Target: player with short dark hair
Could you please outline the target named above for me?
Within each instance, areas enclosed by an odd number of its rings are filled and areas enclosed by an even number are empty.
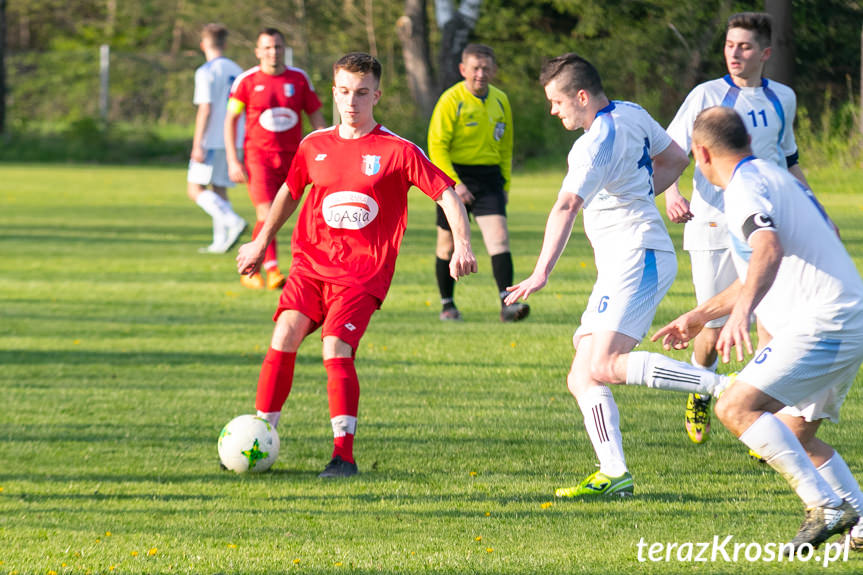
[[[429,125],[428,146],[430,159],[456,181],[455,190],[470,213],[474,214],[490,258],[501,304],[500,320],[508,322],[524,319],[531,309],[521,301],[508,306],[503,303],[507,287],[513,282],[513,262],[510,250],[506,211],[511,180],[513,141],[513,123],[510,103],[505,93],[490,84],[497,70],[493,48],[480,44],[468,44],[463,51],[459,69],[464,79],[444,92],[435,106]],[[453,236],[443,212],[437,209],[436,274],[442,306],[439,318],[443,320],[461,320],[462,316],[454,301],[455,283],[448,272],[453,246]]]
[[[350,53],[339,60],[334,67],[333,95],[341,117],[340,125],[308,134],[301,142],[289,172],[255,241],[241,246],[237,260],[240,274],[254,274],[262,262],[269,241],[297,208],[308,184],[312,184],[292,234],[292,265],[276,311],[274,334],[260,373],[256,401],[257,414],[277,427],[283,405],[291,389],[297,349],[306,336],[321,326],[331,422],[334,435],[333,455],[320,477],[345,477],[358,473],[353,451],[360,389],[353,358],[373,313],[380,307],[389,289],[407,220],[407,193],[413,184],[438,203],[452,227],[456,242],[449,269],[454,279],[476,271],[476,261],[471,249],[467,213],[452,188],[453,181],[432,163],[418,147],[377,123],[372,112],[380,97],[380,63],[367,53]]]
[[[688,151],[691,147],[693,122],[702,109],[718,105],[734,108],[743,118],[756,156],[787,169],[804,184],[808,185],[798,162],[799,158],[793,127],[796,110],[796,96],[791,88],[763,77],[763,68],[771,53],[771,20],[769,14],[750,12],[731,15],[727,23],[724,54],[728,75],[703,83],[692,89],[667,129],[669,134],[681,148]],[[693,282],[697,303],[704,302],[734,282],[736,273],[731,261],[729,238],[725,223],[722,191],[704,178],[697,166],[694,171],[691,204],[681,195],[676,181],[668,190],[666,196],[667,216],[674,222],[685,223],[683,246],[690,254]],[[707,439],[710,427],[710,397],[691,395],[687,401],[685,425],[689,438],[696,443],[701,443]],[[695,365],[715,370],[717,365],[716,341],[725,318],[716,318],[706,326],[694,343],[691,361]],[[759,338],[766,341],[770,336],[759,327]]]
[[[259,34],[254,52],[260,63],[237,78],[232,88],[225,125],[226,150],[230,176],[234,182],[248,182],[248,192],[255,207],[257,223],[253,231],[253,238],[259,234],[279,187],[285,179],[294,154],[303,135],[301,113],[305,111],[314,129],[323,129],[326,123],[320,110],[321,104],[308,76],[302,69],[285,66],[285,37],[275,28],[265,28]],[[266,287],[279,290],[286,280],[278,266],[276,239],[272,237],[263,265],[267,273]],[[241,164],[234,141],[239,116],[246,112],[244,158]],[[241,277],[243,286],[256,289],[263,288],[265,284],[262,274],[257,273]]]
[[[247,226],[246,222],[234,211],[228,199],[227,188],[235,186],[229,177],[224,140],[224,124],[229,92],[234,81],[242,72],[242,68],[224,55],[228,34],[227,28],[220,24],[210,23],[201,30],[200,48],[207,61],[195,71],[195,87],[193,101],[197,108],[193,141],[187,178],[187,194],[212,218],[213,239],[211,244],[199,250],[203,253],[225,253],[235,244]]]
[[[623,454],[619,415],[609,384],[627,383],[626,356],[647,333],[657,307],[675,277],[677,266],[673,245],[655,203],[655,196],[677,179],[688,162],[687,156],[645,110],[634,103],[608,100],[595,68],[577,54],[564,54],[545,63],[540,77],[553,115],[559,117],[566,130],[585,129],[568,155],[568,170],[557,199],[549,215],[541,251],[532,275],[509,289],[508,305],[543,288],[565,247],[578,212],[584,207],[584,229],[596,255],[597,279],[572,341],[576,351],[566,383],[578,403],[589,437],[600,463],[600,469],[575,486],[556,489],[556,496],[587,498],[633,494],[633,481]]]

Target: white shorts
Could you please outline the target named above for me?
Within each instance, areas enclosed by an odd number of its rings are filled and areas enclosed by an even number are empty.
[[[201,163],[190,161],[187,176],[187,182],[204,186],[211,185],[226,188],[236,185],[230,180],[228,173],[228,167],[226,157],[226,153],[224,149],[207,149],[204,162]]]
[[[693,282],[697,304],[701,304],[722,291],[734,283],[738,276],[732,261],[730,249],[721,249],[719,250],[690,250],[690,256]],[[724,316],[707,322],[704,327],[711,328],[719,328],[725,325],[728,316]]]
[[[838,423],[840,407],[863,361],[863,335],[855,334],[850,338],[839,332],[840,339],[829,339],[825,336],[805,335],[776,335],[765,348],[759,349],[754,359],[749,362],[738,375],[737,379],[755,387],[786,405],[780,412],[814,421],[826,418]]]
[[[614,331],[631,337],[639,341],[645,336],[650,328],[657,307],[674,280],[677,270],[676,255],[672,252],[647,249],[637,249],[620,256],[615,260],[598,262],[598,276],[586,308],[581,317],[581,323],[573,337],[575,347],[581,337],[599,331]]]

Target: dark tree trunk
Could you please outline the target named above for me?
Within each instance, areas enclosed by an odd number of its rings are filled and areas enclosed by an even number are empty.
[[[426,0],[405,0],[405,13],[396,23],[397,32],[402,45],[402,51],[408,78],[409,87],[413,98],[425,118],[430,117],[440,90],[433,77],[430,56],[426,4]]]
[[[765,11],[772,16],[773,24],[772,53],[766,64],[764,74],[769,78],[790,86],[793,82],[794,70],[794,48],[792,30],[792,0],[765,0]]]
[[[0,134],[5,133],[6,105],[6,74],[5,57],[6,35],[6,12],[7,0],[0,0]]]

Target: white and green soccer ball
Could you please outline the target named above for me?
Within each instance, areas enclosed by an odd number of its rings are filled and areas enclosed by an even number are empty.
[[[263,472],[270,468],[278,457],[280,442],[276,429],[272,427],[268,421],[254,415],[241,415],[230,421],[221,431],[218,441],[218,451],[221,462],[228,469],[237,473],[252,472]]]

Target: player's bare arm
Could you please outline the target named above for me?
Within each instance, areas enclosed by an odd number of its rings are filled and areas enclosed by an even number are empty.
[[[454,246],[453,254],[450,263],[450,275],[457,280],[461,277],[477,272],[477,263],[471,247],[469,223],[467,213],[462,203],[452,188],[447,188],[436,202],[444,212],[453,234]]]
[[[309,121],[314,131],[315,130],[319,130],[328,127],[328,124],[324,118],[320,108],[308,115]]]
[[[265,222],[258,235],[253,241],[242,245],[239,250],[236,260],[238,273],[242,275],[252,275],[258,271],[265,255],[267,245],[271,242],[287,219],[293,214],[300,202],[293,199],[286,184],[282,184],[272,205]]]
[[[656,341],[662,338],[663,347],[667,350],[674,349],[680,350],[688,347],[688,343],[698,335],[708,321],[728,315],[733,308],[744,285],[738,280],[727,288],[687,313],[683,314],[659,330],[651,337],[651,341]]]
[[[679,180],[671,184],[664,192],[666,205],[666,213],[670,221],[677,223],[685,223],[691,220],[693,216],[690,210],[690,203],[681,193],[679,189]]]
[[[750,235],[749,244],[752,249],[746,279],[731,311],[728,321],[720,333],[716,348],[725,364],[729,362],[731,347],[737,347],[736,358],[741,362],[744,358],[744,350],[750,355],[754,352],[749,334],[750,320],[752,312],[773,284],[781,262],[784,252],[777,233],[769,230],[760,230]]]
[[[193,138],[193,142],[190,159],[199,163],[205,161],[205,153],[202,144],[204,135],[209,119],[211,112],[211,105],[208,103],[203,103],[198,105],[196,114],[195,129]]]
[[[575,219],[583,204],[583,200],[580,196],[565,191],[561,191],[549,215],[545,231],[542,249],[533,273],[528,278],[517,284],[506,289],[510,292],[505,301],[506,305],[510,305],[520,299],[527,299],[529,295],[538,291],[546,285],[550,274],[564,250],[571,233]]]
[[[654,188],[655,194],[659,195],[678,181],[679,177],[689,164],[689,156],[673,140],[663,151],[652,157],[654,173],[653,172]]]
[[[245,183],[247,180],[247,176],[244,166],[240,163],[236,145],[237,123],[242,113],[242,110],[238,111],[236,108],[229,105],[225,118],[224,135],[226,158],[228,165],[229,176],[232,181],[238,183]],[[232,99],[232,102],[237,101]]]

